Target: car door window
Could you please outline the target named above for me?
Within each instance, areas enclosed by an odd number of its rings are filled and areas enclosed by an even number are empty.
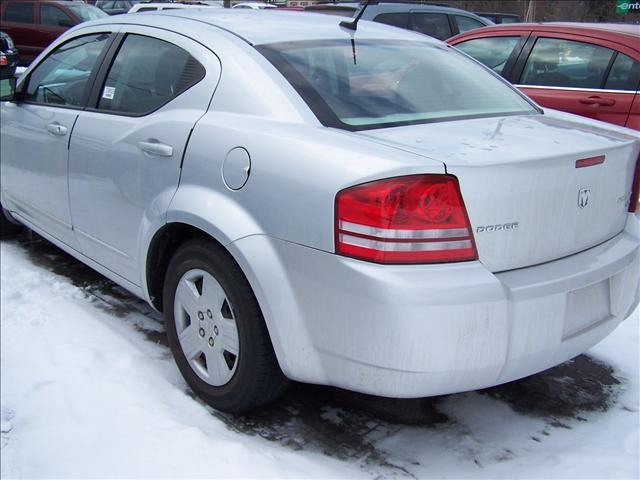
[[[574,88],[602,88],[606,71],[614,52],[613,50],[593,44],[570,40],[546,38],[539,38],[536,43],[525,65],[520,84],[525,85],[565,87]]]
[[[204,67],[185,50],[163,40],[145,36],[128,34],[121,46],[111,67],[102,90],[98,106],[98,109],[136,115],[147,114],[157,109],[201,80],[205,73]]]
[[[406,13],[386,13],[377,15],[374,20],[376,22],[385,24],[401,28],[410,29],[409,18],[409,14],[405,12]]]
[[[27,23],[32,24],[34,23],[33,3],[15,2],[17,3],[9,3],[6,8],[4,14],[3,20],[7,22]]]
[[[74,23],[70,17],[63,11],[59,8],[52,5],[44,4],[40,6],[40,24],[50,26],[58,26],[65,27],[72,26]]]
[[[108,33],[99,33],[76,38],[60,46],[56,49],[32,71],[29,77],[24,97],[27,102],[60,106],[81,106],[88,87],[88,81],[95,66],[98,58],[105,47],[110,36]]]
[[[640,62],[636,61],[624,54],[618,53],[605,84],[605,89],[634,91],[640,88]]]
[[[516,36],[508,37],[488,37],[475,39],[460,43],[455,45],[455,47],[479,61],[496,72],[500,74],[504,68],[520,38]]]
[[[461,15],[454,15],[458,26],[459,32],[460,33],[479,28],[486,26],[479,21],[473,18],[467,16]]]
[[[411,19],[413,26],[413,30],[433,37],[442,40],[452,37],[452,34],[447,15],[445,14],[433,13],[411,12]]]

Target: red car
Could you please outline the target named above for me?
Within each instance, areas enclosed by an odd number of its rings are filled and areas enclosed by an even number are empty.
[[[635,129],[640,129],[640,25],[571,23],[527,23],[498,25],[473,30],[453,37],[446,41],[480,61],[501,75],[542,106],[580,115]]]
[[[23,64],[28,64],[55,39],[69,28],[85,21],[93,20],[108,16],[102,10],[81,1],[61,1],[10,0],[0,2],[0,14],[2,30],[11,36],[19,52],[19,61]]]

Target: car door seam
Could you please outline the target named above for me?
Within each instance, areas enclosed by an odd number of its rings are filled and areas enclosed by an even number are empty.
[[[66,178],[67,202],[69,214],[70,229],[73,233],[75,231],[75,227],[73,217],[73,212],[71,203],[70,186],[70,147],[72,135],[75,127],[80,117],[81,111],[76,116],[74,121],[69,132],[67,140],[67,147],[66,170]]]

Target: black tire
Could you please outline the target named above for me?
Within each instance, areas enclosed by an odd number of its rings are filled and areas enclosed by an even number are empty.
[[[7,215],[0,204],[0,238],[5,238],[15,236],[23,230],[23,226],[8,219]]]
[[[219,245],[211,241],[197,239],[188,241],[177,250],[169,264],[164,284],[163,297],[163,307],[166,330],[170,347],[178,367],[189,386],[212,407],[225,412],[236,413],[244,412],[276,400],[284,393],[289,383],[279,367],[260,307],[246,278],[233,258]],[[218,282],[232,305],[238,331],[239,347],[238,363],[234,374],[226,384],[218,387],[208,384],[193,371],[179,343],[174,314],[174,301],[179,281],[185,273],[194,269],[204,270],[213,276]]]

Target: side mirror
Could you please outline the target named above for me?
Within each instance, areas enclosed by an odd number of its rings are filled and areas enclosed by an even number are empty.
[[[5,101],[10,102],[14,101],[16,98],[16,77],[9,77],[0,79],[0,101],[5,102]]]

